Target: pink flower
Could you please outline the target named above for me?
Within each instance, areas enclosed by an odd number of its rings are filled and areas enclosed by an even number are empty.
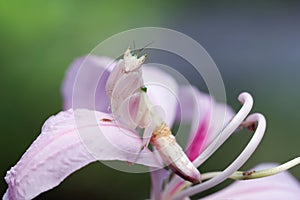
[[[226,179],[241,167],[252,154],[262,138],[266,125],[264,117],[260,114],[252,114],[247,118],[253,103],[252,97],[247,93],[243,93],[238,97],[243,106],[234,117],[233,111],[225,104],[216,102],[208,95],[199,92],[196,88],[188,86],[179,86],[174,79],[160,69],[144,65],[142,71],[137,73],[136,81],[142,73],[142,82],[137,82],[137,89],[143,85],[147,86],[147,94],[153,105],[161,107],[166,115],[162,119],[171,128],[175,120],[190,123],[192,128],[189,137],[186,154],[197,168],[239,127],[251,127],[258,121],[257,128],[250,142],[237,159],[225,170],[211,179],[200,184],[193,185],[176,175],[169,179],[171,172],[163,169],[162,157],[146,148],[141,152],[141,147],[146,143],[134,128],[148,122],[144,115],[139,115],[141,96],[126,101],[126,107],[111,107],[113,114],[107,111],[111,101],[105,92],[105,85],[112,69],[118,64],[105,57],[88,56],[84,58],[77,59],[71,66],[66,74],[62,89],[64,101],[64,110],[48,119],[43,126],[39,136],[28,149],[17,164],[8,171],[5,178],[8,188],[2,199],[31,199],[43,192],[51,189],[60,184],[68,175],[92,162],[99,160],[117,160],[144,165],[151,168],[152,188],[151,199],[183,199],[212,187]],[[228,188],[204,199],[222,199],[226,198],[235,199],[295,199],[300,196],[300,185],[289,173],[285,172],[278,175],[257,180],[245,181],[238,181]],[[130,117],[133,122],[123,121],[124,115]],[[124,100],[115,99],[117,105],[122,104]],[[153,129],[144,134],[149,136]],[[79,68],[84,62],[85,68]],[[131,77],[126,83],[135,79]],[[128,112],[122,108],[130,108]],[[123,90],[129,89],[123,86]]]

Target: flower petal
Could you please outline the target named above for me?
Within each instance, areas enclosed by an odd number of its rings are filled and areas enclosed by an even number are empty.
[[[300,195],[300,184],[290,173],[286,172],[282,172],[282,173],[268,177],[258,179],[242,181],[237,181],[231,185],[224,189],[207,197],[203,198],[203,200],[215,200],[224,199],[245,200],[261,199],[268,200],[278,200],[287,199],[294,200],[299,199]],[[276,166],[277,165],[271,164],[263,164],[253,168],[257,170],[269,168]]]
[[[170,173],[170,172],[164,169],[161,169],[157,170],[151,171],[151,186],[152,184],[151,191],[151,199],[156,200],[156,199],[160,199],[162,195],[163,184],[165,180],[169,177]]]
[[[190,86],[182,86],[179,91],[180,110],[182,121],[192,121],[192,126],[188,144],[187,153],[188,157],[193,161],[215,138],[217,135],[233,116],[233,111],[225,104],[216,102],[212,97],[199,91],[195,88]]]
[[[174,78],[165,72],[156,67],[154,67],[150,65],[143,65],[142,69],[143,71],[143,77],[144,83],[147,88],[147,93],[153,105],[161,106],[165,114],[164,119],[168,126],[172,127],[174,121],[176,116],[176,111],[178,102],[177,101],[178,87],[177,83]]]
[[[105,91],[105,85],[109,75],[111,69],[115,64],[111,58],[105,57],[98,57],[93,55],[89,55],[84,57],[79,58],[74,61],[66,72],[62,86],[63,106],[65,110],[73,108],[74,109],[83,108],[101,111],[107,111],[108,105],[108,98]]]
[[[88,164],[97,160],[119,160],[123,161],[134,162],[152,167],[157,167],[161,166],[152,153],[145,149],[142,153],[139,153],[142,145],[142,141],[135,133],[117,126],[113,121],[110,121],[111,115],[95,111],[81,110],[68,110],[51,117],[46,121],[42,129],[42,132],[25,153],[17,164],[8,171],[5,179],[8,185],[8,188],[3,199],[31,199],[39,194],[56,186],[68,176],[75,171]]]

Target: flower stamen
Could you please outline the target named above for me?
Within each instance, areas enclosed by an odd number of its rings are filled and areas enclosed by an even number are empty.
[[[248,144],[242,152],[226,169],[216,176],[209,180],[205,182],[186,189],[174,196],[174,200],[177,199],[182,199],[187,196],[191,196],[201,192],[215,186],[216,185],[222,182],[232,175],[238,169],[246,162],[253,153],[259,144],[264,134],[266,127],[266,121],[263,115],[261,114],[256,113],[251,115],[247,118],[245,122],[248,123],[253,123],[258,122],[258,124],[255,132],[252,138],[249,142]]]
[[[233,132],[237,129],[247,116],[251,110],[253,105],[253,100],[252,96],[248,93],[247,92],[243,92],[238,96],[238,100],[242,103],[242,106],[238,113],[237,113],[225,128],[218,135],[212,142],[193,162],[196,167],[200,166],[203,163],[224,143]],[[179,184],[182,180],[177,177],[175,177],[168,185],[165,191],[168,193]]]
[[[243,93],[242,93],[238,96],[238,100],[242,103],[242,106],[238,113],[237,113],[229,123],[205,150],[193,161],[193,164],[197,167],[201,165],[203,163],[221,146],[230,136],[243,122],[251,110],[253,105],[253,99],[252,97],[249,93],[245,92]],[[179,184],[182,180],[181,178],[175,177],[168,185],[168,186],[165,191],[168,193]]]
[[[239,95],[238,99],[243,105],[241,109],[239,111],[234,117],[231,121],[221,132],[216,138],[193,162],[195,166],[199,166],[204,162],[222,145],[229,137],[240,125],[247,116],[251,110],[253,105],[253,100],[252,96],[248,93],[244,92]]]
[[[227,177],[234,180],[242,180],[255,179],[262,178],[274,175],[290,169],[295,166],[300,164],[300,157],[297,157],[281,165],[271,168],[262,170],[242,171],[238,171],[234,172],[231,176]],[[204,173],[201,177],[202,181],[210,179],[222,173],[223,172],[209,172],[208,173]]]

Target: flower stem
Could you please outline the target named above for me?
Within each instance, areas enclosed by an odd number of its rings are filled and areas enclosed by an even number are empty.
[[[254,170],[250,171],[238,171],[234,172],[231,176],[227,177],[234,180],[241,180],[254,179],[266,177],[274,175],[287,170],[295,166],[300,164],[300,157],[297,157],[283,164],[273,168],[262,170],[257,170],[259,171]],[[220,172],[208,172],[210,173],[206,173],[202,174],[201,179],[202,181],[210,179],[222,173]]]

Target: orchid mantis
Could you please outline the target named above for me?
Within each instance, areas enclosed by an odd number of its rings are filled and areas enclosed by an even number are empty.
[[[117,121],[126,125],[130,128],[144,128],[143,143],[142,149],[150,143],[158,150],[159,154],[166,165],[168,165],[172,171],[181,177],[193,183],[200,183],[200,173],[186,155],[183,150],[178,144],[169,127],[164,121],[162,116],[159,111],[159,107],[153,105],[147,95],[147,89],[144,85],[141,68],[146,58],[146,54],[138,58],[132,54],[129,48],[124,52],[124,59],[120,60],[112,71],[106,84],[106,92],[110,99],[110,104],[112,112]]]

